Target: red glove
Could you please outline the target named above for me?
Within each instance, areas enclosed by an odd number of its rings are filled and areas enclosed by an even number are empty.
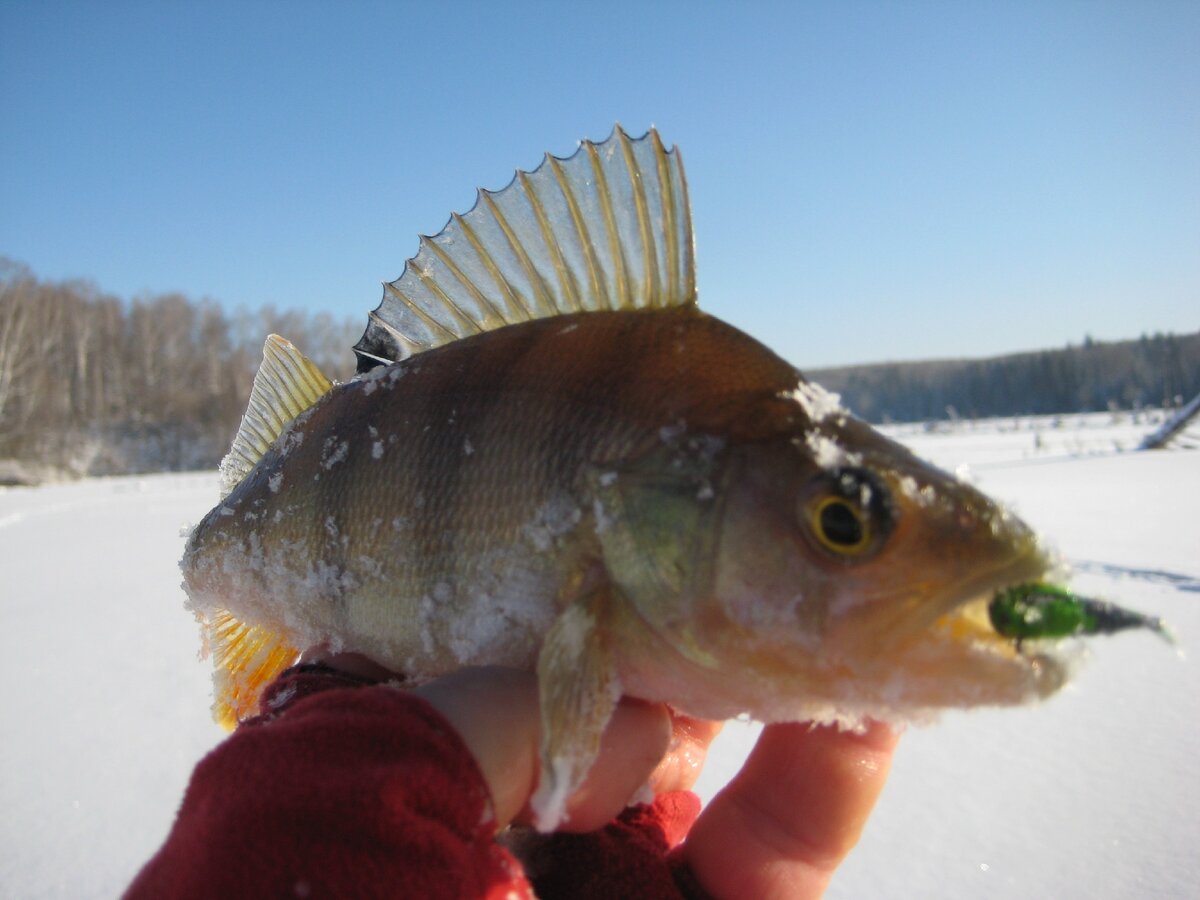
[[[196,767],[171,834],[127,891],[126,898],[399,897],[510,898],[539,897],[667,898],[699,895],[685,866],[667,856],[690,829],[699,811],[699,799],[689,791],[661,794],[652,805],[631,808],[607,827],[591,833],[542,835],[510,828],[499,842],[487,786],[473,757],[447,721],[421,698],[394,686],[375,684],[315,664],[289,670],[264,694],[263,714],[246,722]]]

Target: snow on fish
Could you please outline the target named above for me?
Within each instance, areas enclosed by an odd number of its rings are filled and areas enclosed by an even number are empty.
[[[255,712],[263,686],[312,644],[364,654],[418,683],[466,665],[501,665],[537,670],[542,710],[542,777],[532,803],[540,828],[553,829],[595,757],[604,728],[621,694],[667,703],[691,716],[717,720],[744,713],[764,722],[810,720],[854,726],[866,717],[910,721],[940,708],[1023,703],[1060,689],[1071,668],[1052,631],[1039,632],[1045,589],[1054,565],[1030,528],[977,490],[922,461],[854,416],[761,343],[697,308],[688,191],[678,150],[666,150],[655,130],[633,140],[618,127],[608,139],[524,173],[428,238],[385,293],[358,345],[359,375],[335,386],[287,340],[270,336],[241,429],[222,468],[225,497],[191,534],[182,562],[186,590],[215,661],[215,716],[229,726]]]

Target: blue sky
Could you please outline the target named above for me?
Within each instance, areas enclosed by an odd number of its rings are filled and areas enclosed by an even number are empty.
[[[234,306],[270,303],[363,317],[417,248],[416,234],[440,230],[450,212],[469,209],[477,186],[497,188],[549,151],[565,156],[583,136],[602,140],[617,120],[636,135],[652,124],[683,150],[693,204],[702,306],[761,338],[801,368],[852,362],[990,354],[1200,327],[1200,3],[1102,3],[582,4],[40,3],[0,0],[0,253],[27,263],[42,278],[86,277],[120,297],[177,290]]]

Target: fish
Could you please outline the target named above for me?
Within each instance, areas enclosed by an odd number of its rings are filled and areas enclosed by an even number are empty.
[[[946,708],[1018,704],[1048,696],[1066,684],[1073,665],[1057,641],[991,620],[996,596],[1053,579],[1057,561],[1034,531],[1005,507],[875,430],[759,341],[699,309],[687,184],[678,148],[666,149],[656,129],[634,139],[618,126],[607,139],[519,172],[502,191],[480,191],[474,207],[421,244],[367,321],[354,378],[336,385],[286,339],[269,336],[242,424],[221,470],[223,498],[189,534],[181,564],[187,601],[214,661],[214,716],[229,727],[256,712],[264,686],[310,645],[360,653],[417,684],[465,666],[510,666],[537,672],[541,713],[541,776],[531,804],[539,829],[555,829],[598,752],[601,735],[621,695],[664,703],[694,718],[827,722],[857,728],[868,718],[909,722]]]

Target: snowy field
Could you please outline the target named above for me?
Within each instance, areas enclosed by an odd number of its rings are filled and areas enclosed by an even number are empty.
[[[116,897],[165,835],[193,764],[222,736],[208,718],[209,668],[197,659],[198,629],[184,609],[176,563],[182,548],[181,527],[198,519],[216,500],[215,474],[92,480],[33,489],[0,490],[0,680],[8,686],[0,727],[0,898]],[[857,851],[835,880],[829,896],[841,898],[1195,897],[1200,889],[1200,673],[1148,633],[1095,640],[1090,663],[1073,686],[1041,707],[951,714],[932,726],[910,729],[901,744],[891,781]],[[1181,645],[1195,657],[1200,630],[1200,452],[1128,452],[1153,423],[1105,415],[955,424],[938,430],[896,425],[891,433],[949,469],[960,469],[1052,537],[1076,570],[1075,587],[1166,618],[1175,626]],[[757,733],[753,726],[733,722],[719,742],[699,789],[708,798],[735,772]]]

